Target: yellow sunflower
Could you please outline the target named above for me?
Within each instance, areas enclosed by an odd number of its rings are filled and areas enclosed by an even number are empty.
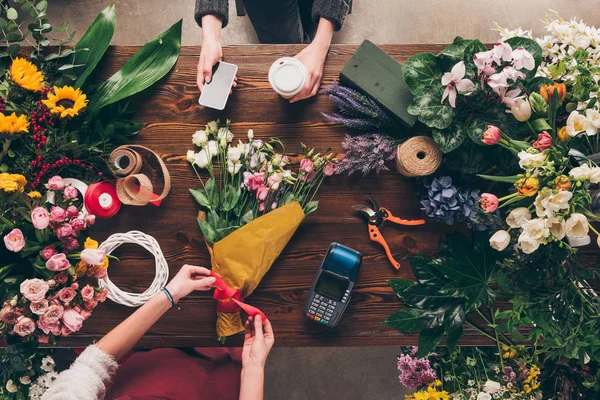
[[[18,116],[14,112],[8,116],[0,113],[0,133],[9,134],[14,134],[24,132],[28,132],[29,126],[29,122],[26,116],[22,115]]]
[[[19,174],[0,173],[0,189],[6,192],[13,192],[18,190],[23,193],[24,187],[27,182],[24,176]]]
[[[41,91],[42,87],[45,83],[43,74],[38,70],[36,66],[27,60],[19,57],[16,57],[11,64],[10,72],[13,82],[25,89],[33,91]]]
[[[81,110],[87,106],[88,101],[86,95],[79,89],[75,89],[70,86],[65,86],[61,88],[55,86],[53,89],[53,93],[48,93],[48,99],[42,101],[50,110],[54,114],[59,114],[61,118],[72,117],[78,115]]]

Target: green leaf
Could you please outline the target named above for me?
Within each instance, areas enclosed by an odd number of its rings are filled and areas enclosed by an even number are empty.
[[[402,68],[403,76],[406,83],[410,91],[415,95],[419,95],[430,90],[434,87],[438,86],[441,87],[441,82],[442,72],[436,56],[431,53],[421,53],[407,59]]]
[[[475,72],[477,68],[474,62],[473,57],[476,53],[487,51],[487,49],[483,43],[476,39],[470,42],[465,48],[463,56],[463,60],[465,64],[466,78],[473,79],[475,76]]]
[[[210,243],[215,243],[217,236],[215,231],[209,222],[198,219],[198,223],[201,231],[205,239]]]
[[[448,105],[442,104],[441,100],[442,90],[440,85],[439,90],[431,90],[415,96],[407,109],[408,113],[412,115],[418,116],[419,121],[431,128],[435,128],[440,130],[448,128],[452,123],[456,111]]]
[[[241,189],[237,187],[237,191],[232,185],[227,185],[222,189],[222,193],[223,211],[230,211],[234,209],[238,202],[241,195]]]
[[[425,318],[423,316],[421,310],[416,309],[412,308],[406,308],[395,312],[383,322],[385,324],[403,333],[415,333],[420,331],[423,327],[423,322]]]
[[[432,137],[438,146],[442,153],[449,153],[453,151],[459,147],[463,144],[467,137],[466,131],[461,123],[457,121],[447,129],[443,130],[432,129]]]
[[[461,299],[456,299],[453,304],[448,307],[444,314],[444,324],[447,330],[451,330],[456,329],[462,326],[465,320],[465,316],[464,301]]]
[[[535,120],[531,121],[531,126],[532,124],[533,129],[539,132],[546,131],[552,131],[552,127],[550,126],[545,118],[540,118]]]
[[[5,19],[1,17],[0,18],[0,29],[6,29],[8,25],[8,21]]]
[[[433,351],[435,347],[439,344],[442,339],[444,335],[445,328],[441,325],[440,327],[428,329],[424,329],[419,337],[418,346],[417,358],[425,357]]]
[[[252,210],[250,210],[244,214],[241,219],[241,221],[243,224],[247,224],[248,223],[254,219],[254,215]]]
[[[546,77],[540,76],[539,76],[532,79],[527,83],[527,87],[528,93],[538,93],[541,86],[554,84],[553,80]]]
[[[433,286],[440,289],[446,282],[443,276],[439,272],[430,258],[422,255],[418,255],[409,257],[410,266],[419,284],[427,286]]]
[[[306,204],[303,209],[305,216],[307,216],[317,210],[319,203],[318,201],[311,201]]]
[[[446,344],[449,353],[452,354],[455,350],[457,346],[459,341],[463,334],[463,330],[462,326],[458,328],[448,332],[447,331]]]
[[[46,12],[48,4],[46,0],[42,0],[36,5],[36,9],[41,12]]]
[[[415,282],[409,279],[403,278],[397,278],[395,279],[388,279],[387,281],[397,295],[402,301],[403,299],[403,292],[408,288],[416,284],[415,283]]]
[[[13,21],[17,19],[18,17],[18,13],[16,9],[12,7],[7,10],[6,15],[8,19]]]
[[[114,34],[116,26],[116,14],[114,4],[111,4],[102,11],[88,28],[83,36],[74,47],[75,53],[73,64],[81,65],[72,72],[79,77],[75,83],[75,87],[82,87],[88,77],[95,68],[107,49]],[[88,49],[88,51],[81,51],[84,49]]]
[[[90,116],[96,115],[102,108],[140,92],[154,84],[168,73],[176,63],[180,52],[182,20],[180,20],[164,32],[144,45],[132,58],[127,61],[123,67],[100,86],[93,98],[89,112]]]
[[[208,200],[211,205],[211,208],[217,208],[219,203],[219,193],[215,182],[212,178],[207,181],[205,185],[205,189]]]
[[[485,120],[480,119],[474,116],[469,122],[466,129],[468,135],[474,143],[479,145],[486,146],[486,144],[482,142],[484,132],[487,130],[488,125]]]
[[[530,79],[534,77],[540,64],[542,60],[542,48],[533,40],[528,38],[520,37],[506,39],[506,43],[510,45],[514,51],[519,48],[522,48],[529,52],[533,57],[535,61],[535,67],[530,71],[525,70],[521,71]]]
[[[460,37],[456,37],[451,45],[448,46],[438,54],[438,59],[441,59],[446,65],[446,69],[451,69],[457,62],[463,61],[465,50],[472,41],[470,40],[466,40]]]
[[[211,204],[207,196],[205,195],[204,190],[200,189],[189,189],[190,192],[196,201],[199,205],[208,209],[212,208],[211,207]]]

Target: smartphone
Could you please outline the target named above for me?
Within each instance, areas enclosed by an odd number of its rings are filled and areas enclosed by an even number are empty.
[[[211,108],[219,110],[223,110],[227,102],[237,71],[238,67],[233,64],[220,61],[213,66],[212,77],[210,83],[206,83],[199,99],[199,104]]]

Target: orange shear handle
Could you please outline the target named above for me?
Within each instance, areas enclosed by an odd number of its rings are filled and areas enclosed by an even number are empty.
[[[380,208],[387,213],[387,217],[383,219],[400,225],[411,226],[413,226],[425,224],[425,220],[424,219],[414,220],[407,220],[396,217],[388,210],[384,208]]]
[[[391,252],[387,243],[381,234],[378,228],[374,225],[369,225],[368,227],[369,231],[369,235],[371,240],[380,244],[384,249],[390,263],[398,270],[401,266],[400,263],[395,260]]]

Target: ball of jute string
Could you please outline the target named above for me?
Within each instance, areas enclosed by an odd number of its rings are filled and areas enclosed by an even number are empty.
[[[417,177],[430,175],[436,171],[441,164],[443,155],[433,140],[426,136],[417,136],[409,139],[398,146],[396,160],[396,168],[399,173],[407,177]]]

